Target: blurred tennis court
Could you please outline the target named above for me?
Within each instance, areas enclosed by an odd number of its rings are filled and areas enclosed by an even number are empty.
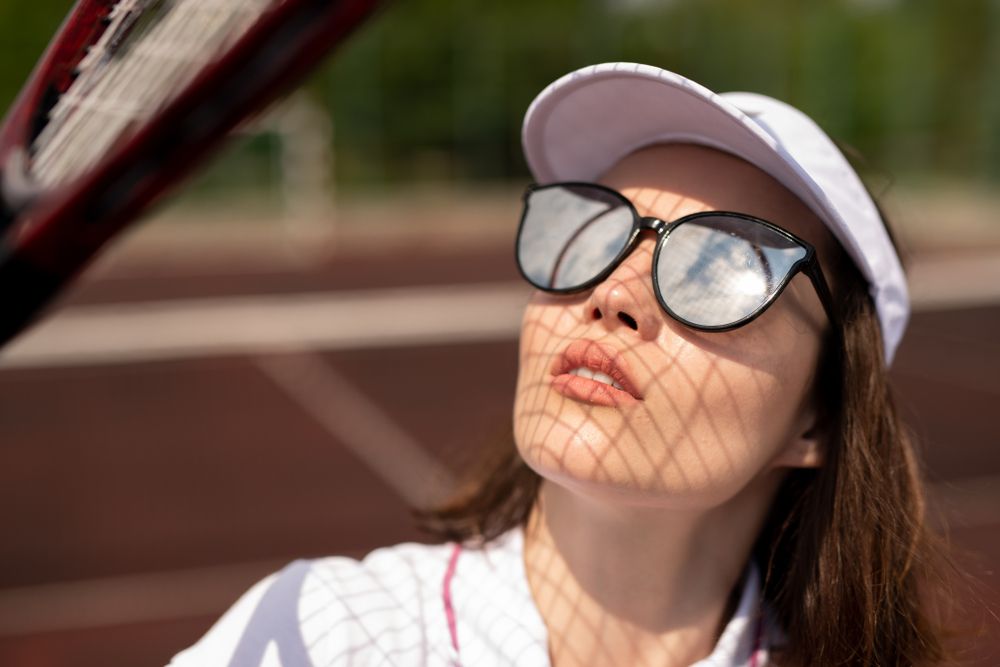
[[[379,545],[419,538],[406,507],[439,499],[482,444],[509,435],[519,312],[528,291],[518,282],[511,254],[516,192],[399,197],[395,212],[383,197],[376,205],[339,208],[341,218],[307,238],[287,225],[243,221],[187,228],[165,218],[153,222],[106,256],[66,299],[62,310],[0,356],[0,421],[4,426],[0,518],[7,527],[0,587],[0,663],[7,665],[158,664],[195,639],[251,582],[293,558],[334,554],[358,556]],[[1000,244],[928,251],[917,237],[912,274],[917,311],[893,372],[904,412],[923,442],[937,510],[947,517],[956,546],[970,551],[985,588],[964,595],[981,595],[997,609],[1000,587],[993,570],[1000,559],[1000,455],[995,405],[1000,394]],[[974,664],[995,664],[998,645],[981,642]],[[475,210],[478,232],[462,224]]]
[[[59,312],[0,353],[0,518],[0,666],[160,665],[197,639],[251,583],[294,558],[339,554],[357,557],[378,546],[421,537],[406,508],[442,497],[484,444],[509,437],[520,309],[529,293],[514,269],[513,240],[525,172],[517,137],[523,108],[546,82],[583,64],[628,58],[666,66],[719,90],[758,90],[794,102],[872,160],[864,171],[898,176],[893,188],[876,178],[872,184],[909,249],[915,313],[892,372],[900,406],[923,446],[935,515],[979,582],[956,590],[982,634],[969,640],[968,665],[1000,665],[1000,219],[1000,146],[995,121],[1000,113],[1000,4],[980,0],[962,4],[854,0],[845,3],[631,2],[580,3],[395,3],[292,99],[243,129],[244,141],[187,189],[184,199],[119,241],[61,301]],[[62,0],[0,7],[0,110],[8,104],[69,3]]]

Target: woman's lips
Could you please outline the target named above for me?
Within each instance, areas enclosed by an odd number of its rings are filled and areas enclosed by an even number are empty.
[[[551,368],[552,386],[559,393],[572,398],[599,405],[615,407],[642,400],[641,394],[637,391],[631,378],[627,364],[620,353],[612,347],[589,340],[577,340],[570,344],[554,361]],[[581,368],[602,373],[611,378],[621,389],[595,379],[572,374],[572,370]]]
[[[553,378],[551,385],[557,392],[570,398],[602,406],[617,407],[638,402],[636,398],[626,392],[594,380],[569,374],[562,374]]]

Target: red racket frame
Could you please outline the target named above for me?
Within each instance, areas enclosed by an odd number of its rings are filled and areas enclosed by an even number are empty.
[[[190,84],[134,136],[114,147],[95,167],[71,182],[45,193],[19,213],[0,241],[0,345],[16,335],[72,276],[79,272],[103,245],[221,145],[229,131],[247,117],[297,86],[316,64],[381,4],[378,0],[287,0],[271,9],[225,55],[197,75]],[[45,52],[0,129],[0,170],[16,147],[27,149],[38,110],[51,89],[64,92],[87,46],[105,29],[101,21],[115,3],[111,0],[79,0]]]

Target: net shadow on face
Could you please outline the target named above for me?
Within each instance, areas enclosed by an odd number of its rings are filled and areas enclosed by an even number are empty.
[[[615,322],[608,326],[585,318],[590,295],[543,297],[543,304],[526,314],[522,344],[522,370],[517,416],[521,436],[525,438],[526,452],[561,469],[570,457],[590,456],[594,479],[607,483],[617,480],[630,489],[655,491],[660,477],[650,472],[671,469],[673,489],[680,491],[696,489],[715,473],[735,474],[738,462],[730,450],[757,428],[768,401],[775,399],[775,364],[783,352],[767,341],[768,326],[760,332],[703,333],[691,331],[661,314],[661,326],[672,341],[667,347],[658,342],[641,340],[625,322]],[[625,356],[646,385],[640,389],[651,399],[625,417],[603,406],[593,406],[552,392],[548,367],[568,342],[580,338],[608,342]],[[652,300],[649,284],[627,264],[621,267],[616,290],[627,292],[626,301]],[[577,446],[592,442],[596,438],[607,443],[646,443],[628,450],[629,457],[613,447],[594,448]],[[661,444],[687,440],[685,447],[671,448]],[[737,364],[741,373],[732,373]],[[710,447],[712,456],[703,455]]]
[[[543,298],[544,307],[529,306],[523,324],[521,389],[531,397],[519,401],[515,415],[528,420],[526,452],[547,460],[556,470],[566,468],[570,458],[590,457],[592,479],[655,492],[663,470],[670,470],[675,491],[693,490],[718,474],[740,476],[740,461],[754,445],[747,436],[761,430],[760,422],[801,403],[810,379],[810,368],[788,368],[784,358],[803,354],[787,347],[811,336],[802,324],[801,289],[785,289],[758,319],[733,331],[702,331],[688,327],[666,313],[654,290],[653,273],[658,273],[661,296],[694,320],[703,321],[709,316],[736,320],[733,309],[745,315],[755,310],[767,294],[776,294],[782,278],[803,258],[804,249],[769,228],[738,219],[696,218],[678,225],[662,237],[649,230],[639,231],[638,243],[621,256],[635,215],[618,193],[575,184],[567,188],[554,186],[534,192],[528,209],[545,212],[545,225],[523,225],[519,241],[520,250],[544,247],[537,254],[539,273],[561,280],[559,266],[586,265],[591,276],[610,263],[612,272],[583,294]],[[613,415],[606,409],[552,394],[545,366],[570,339],[605,339],[638,370],[648,399],[641,408]],[[639,213],[686,218],[713,210],[713,202],[644,186],[629,193]],[[632,448],[592,447],[594,439],[608,443],[632,442]],[[746,274],[762,279],[753,294],[746,294]],[[589,257],[590,262],[565,262],[575,255]],[[796,276],[789,288],[802,287],[803,276]],[[594,394],[606,390],[595,383]]]
[[[528,311],[524,324],[515,431],[525,461],[557,484],[581,484],[588,493],[599,487],[612,490],[598,497],[602,501],[614,496],[627,502],[668,510],[691,508],[691,503],[722,504],[726,494],[737,493],[762,459],[747,460],[746,442],[733,441],[731,434],[754,430],[754,421],[740,409],[727,409],[725,421],[719,416],[721,402],[738,408],[748,395],[758,395],[760,404],[775,387],[761,372],[750,371],[737,380],[730,376],[727,358],[716,358],[694,369],[684,362],[692,355],[706,353],[697,343],[699,334],[692,341],[666,324],[677,345],[651,353],[657,342],[628,339],[637,332],[619,319],[609,330],[600,329],[602,320],[581,321],[592,294],[540,298],[537,309]],[[622,643],[634,645],[636,657],[650,649],[650,634],[664,634],[653,643],[661,654],[687,656],[702,648],[692,636],[667,632],[678,628],[663,625],[652,615],[642,615],[615,597],[572,586],[573,571],[554,567],[560,559],[557,535],[555,543],[540,546],[533,592],[555,615],[547,617],[552,651],[569,654],[577,664],[591,664],[598,659],[620,664]],[[551,392],[550,362],[573,336],[592,336],[595,331],[604,331],[600,342],[616,344],[644,380],[640,389],[649,402],[655,401],[659,420],[639,410],[640,418],[608,418],[616,409],[593,405]],[[640,298],[649,281],[626,280],[621,288],[634,290],[630,298]],[[582,634],[596,638],[593,644],[582,646],[565,639]],[[697,610],[691,609],[691,619],[674,618],[679,628],[685,619],[694,623]]]

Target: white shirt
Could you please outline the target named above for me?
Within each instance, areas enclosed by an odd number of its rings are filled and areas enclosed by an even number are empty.
[[[520,667],[549,667],[547,630],[531,596],[523,564],[523,531],[517,527],[481,549],[464,548],[454,544],[435,545],[403,544],[376,550],[360,561],[342,557],[295,562],[257,583],[225,614],[198,643],[174,657],[170,667],[316,667],[384,665],[470,667],[513,665]],[[766,633],[760,611],[758,572],[752,566],[744,580],[740,601],[711,654],[694,667],[757,667],[767,662]]]

